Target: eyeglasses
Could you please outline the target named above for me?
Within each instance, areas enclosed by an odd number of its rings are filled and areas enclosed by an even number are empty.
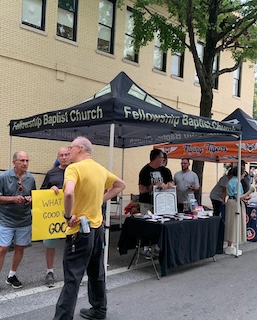
[[[79,145],[70,145],[69,147],[68,145],[68,150],[70,150],[74,147],[82,147]]]
[[[17,159],[17,161],[24,162],[29,162],[29,160],[27,159]]]
[[[17,183],[18,187],[18,191],[21,192],[23,192],[23,187],[21,182],[19,180]]]

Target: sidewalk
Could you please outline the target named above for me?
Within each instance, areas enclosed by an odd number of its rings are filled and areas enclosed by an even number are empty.
[[[216,263],[211,258],[195,263],[182,266],[169,270],[168,275],[157,280],[154,270],[150,262],[141,257],[138,262],[138,266],[132,265],[130,271],[127,268],[135,250],[130,250],[127,255],[120,256],[117,247],[120,234],[120,230],[116,227],[117,231],[110,231],[109,264],[107,275],[107,285],[108,311],[107,320],[190,320],[244,320],[256,317],[257,309],[255,294],[255,283],[257,259],[257,242],[249,242],[239,245],[244,254],[238,258],[222,254],[216,255]],[[63,239],[56,253],[55,272],[57,283],[55,288],[49,289],[44,284],[46,268],[45,263],[45,248],[42,242],[34,242],[32,247],[27,248],[22,262],[18,271],[18,277],[23,283],[23,288],[16,290],[5,284],[5,279],[9,270],[12,256],[12,252],[7,253],[6,260],[0,276],[0,319],[13,320],[28,320],[32,319],[43,320],[49,320],[53,318],[56,302],[60,293],[63,278],[62,265]],[[80,308],[88,307],[86,276],[80,290],[75,313],[74,320],[82,319],[79,314]],[[203,205],[209,205],[206,200]]]
[[[204,320],[208,319],[217,320],[244,320],[256,317],[257,309],[255,294],[255,283],[257,259],[257,242],[249,242],[239,245],[244,254],[238,258],[222,254],[216,255],[216,263],[211,259],[206,259],[196,263],[182,266],[169,270],[168,275],[157,280],[154,270],[150,262],[141,257],[138,262],[138,266],[132,265],[130,270],[126,269],[135,251],[130,250],[127,255],[120,256],[117,248],[120,232],[117,227],[117,231],[110,231],[109,264],[107,274],[108,320],[186,320]],[[46,268],[45,263],[45,248],[42,242],[34,242],[32,247],[27,248],[22,262],[18,271],[18,277],[23,283],[23,289],[15,290],[5,284],[5,279],[9,270],[12,256],[12,251],[7,254],[3,269],[0,275],[0,319],[13,320],[28,320],[32,319],[43,320],[50,320],[53,316],[56,302],[60,293],[63,278],[62,265],[63,239],[56,253],[55,272],[57,283],[55,288],[49,289],[44,284]],[[82,319],[79,315],[80,308],[88,306],[86,276],[80,290],[74,320]],[[208,206],[208,196],[204,205]]]
[[[255,283],[257,259],[257,243],[247,243],[242,245],[243,255],[237,258],[223,254],[216,256],[216,263],[211,259],[206,259],[197,263],[182,266],[175,269],[166,276],[157,281],[152,266],[143,262],[140,269],[133,267],[128,271],[124,268],[108,271],[107,284],[108,313],[106,320],[208,320],[243,320],[256,318],[257,310],[255,291]],[[7,299],[0,301],[1,310],[0,319],[13,320],[28,320],[32,319],[43,320],[49,320],[53,318],[56,302],[60,293],[62,283],[53,289],[38,290],[41,288],[35,288],[29,292],[14,290],[11,294],[3,296]],[[79,314],[80,308],[89,307],[87,295],[87,286],[83,285],[80,289],[74,316],[74,320],[82,320]]]
[[[23,289],[28,289],[30,288],[44,286],[44,282],[46,270],[45,255],[45,247],[41,241],[33,242],[32,247],[30,247],[25,249],[24,257],[18,270],[17,276],[23,284]],[[112,221],[112,227],[110,233],[109,254],[108,265],[108,271],[126,269],[133,255],[134,251],[130,250],[127,255],[120,255],[117,249],[120,234],[119,221],[119,217],[115,217]],[[10,268],[13,253],[8,251],[1,274],[0,275],[0,289],[1,295],[12,293],[13,289],[9,286],[5,286],[5,280]],[[59,246],[56,251],[54,270],[56,281],[59,282],[63,280],[62,261],[62,254],[65,240],[62,239]],[[209,195],[203,195],[203,204],[210,207]],[[142,256],[139,261],[139,264],[145,264],[146,261]],[[124,215],[122,218],[126,218]]]
[[[32,247],[25,248],[24,256],[18,270],[17,275],[20,280],[23,284],[23,289],[31,288],[36,286],[36,287],[44,285],[44,281],[46,272],[45,251],[45,247],[42,241],[32,242]],[[127,267],[131,258],[133,253],[132,251],[127,255],[120,256],[117,249],[120,231],[111,231],[110,234],[109,261],[109,265],[108,270],[118,269],[123,267]],[[13,251],[7,253],[2,271],[0,274],[0,289],[1,295],[8,293],[13,292],[13,287],[5,285],[5,280],[10,268]],[[56,249],[56,253],[54,266],[54,270],[56,281],[63,281],[62,257],[65,239],[61,239],[59,247]]]
[[[42,242],[33,242],[32,247],[26,248],[25,250],[24,257],[18,270],[17,276],[22,281],[23,285],[22,291],[36,287],[45,287],[44,282],[46,272],[45,255],[45,247]],[[109,257],[108,261],[109,265],[107,271],[111,274],[128,271],[126,270],[130,262],[134,252],[134,250],[129,250],[127,255],[120,255],[117,249],[120,233],[120,231],[117,227],[117,231],[111,231],[110,236]],[[4,295],[16,292],[16,294],[20,290],[14,290],[12,287],[5,284],[5,280],[10,268],[13,252],[8,252],[5,261],[2,271],[0,274],[0,294]],[[62,239],[59,246],[56,251],[55,263],[54,270],[56,281],[60,283],[63,279],[62,256],[65,239]],[[245,252],[252,251],[257,249],[257,242],[247,242],[239,246]],[[151,276],[156,277],[149,260],[145,260],[144,257],[140,257],[138,264],[139,266],[150,266]],[[136,268],[133,264],[131,269]]]

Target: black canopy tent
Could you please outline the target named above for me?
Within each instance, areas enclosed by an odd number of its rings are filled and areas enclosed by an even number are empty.
[[[26,118],[13,120],[10,121],[10,147],[12,144],[12,136],[64,141],[71,141],[76,137],[82,135],[88,137],[94,145],[109,146],[109,169],[112,170],[113,154],[113,147],[126,148],[141,146],[152,145],[169,141],[174,141],[178,143],[192,139],[201,138],[206,139],[226,137],[229,139],[240,139],[241,135],[241,125],[222,122],[211,119],[183,113],[168,106],[153,97],[135,83],[122,71],[108,84],[94,95],[81,103],[70,108],[57,110],[34,115]],[[105,255],[105,262],[107,266],[109,236],[110,216],[110,201],[107,205],[106,222],[107,229],[106,236],[107,249]]]
[[[140,146],[151,145],[169,141],[173,141],[177,143],[201,137],[213,137],[236,134],[240,131],[240,126],[233,124],[221,122],[207,118],[187,114],[174,109],[164,104],[150,95],[135,83],[122,71],[107,85],[93,96],[79,104],[70,108],[57,110],[34,115],[23,119],[10,120],[10,136],[17,136],[52,140],[69,141],[79,135],[85,135],[90,139],[93,144],[100,145],[109,146],[110,142],[110,124],[115,124],[114,135],[114,147],[125,148]]]

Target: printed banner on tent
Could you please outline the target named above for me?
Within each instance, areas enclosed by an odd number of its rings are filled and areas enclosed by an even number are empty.
[[[62,190],[60,190],[57,196],[53,190],[33,190],[32,193],[32,241],[59,238],[65,238],[66,222],[63,216],[64,216],[64,196]]]
[[[238,154],[239,144],[238,142],[225,141],[223,142],[198,142],[194,143],[172,144],[155,145],[154,148],[158,148],[167,153],[168,158],[175,158],[179,159],[184,158],[189,158],[195,160],[214,162],[236,162],[238,158]],[[241,157],[247,162],[257,162],[257,144],[255,140],[250,140],[242,142],[241,147]]]
[[[124,72],[120,72],[112,81],[99,91],[81,103],[72,107],[33,115],[29,117],[21,119],[11,120],[9,124],[11,136],[18,136],[51,140],[70,141],[77,137],[78,135],[87,136],[93,144],[108,146],[110,145],[110,125],[115,124],[113,141],[114,147],[125,148],[140,146],[150,145],[172,141],[178,143],[208,136],[211,139],[221,139],[225,135],[228,140],[235,140],[235,137],[231,138],[231,134],[238,135],[241,131],[241,124],[230,122],[222,122],[209,118],[184,113],[165,104],[158,100],[140,87],[131,79]]]

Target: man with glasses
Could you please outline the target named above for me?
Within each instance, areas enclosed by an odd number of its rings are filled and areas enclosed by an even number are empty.
[[[71,164],[66,168],[63,187],[64,195],[65,218],[67,222],[66,237],[63,260],[64,278],[64,284],[56,306],[56,310],[54,319],[62,320],[73,319],[80,284],[85,271],[87,271],[88,279],[88,291],[89,303],[93,306],[89,309],[81,309],[80,314],[83,318],[90,319],[106,319],[107,306],[105,276],[105,272],[103,260],[103,251],[104,239],[102,207],[103,202],[115,197],[125,188],[125,183],[91,158],[93,148],[91,143],[86,137],[78,137],[74,139],[69,147]],[[89,230],[88,222],[91,225]]]
[[[32,220],[31,211],[31,190],[36,190],[35,180],[31,173],[27,172],[29,160],[27,153],[23,151],[18,151],[13,156],[13,168],[0,174],[0,272],[2,268],[6,254],[13,239],[14,243],[14,252],[10,271],[5,283],[15,288],[22,288],[22,283],[17,279],[16,272],[18,267],[23,257],[25,247],[29,245],[31,241]]]
[[[197,174],[189,169],[190,163],[189,159],[184,157],[181,161],[181,168],[182,170],[175,173],[174,178],[174,182],[177,187],[177,192],[178,208],[178,212],[183,212],[183,201],[188,201],[189,203],[189,195],[193,195],[194,198],[194,191],[198,190],[200,186],[199,185],[199,180]]]
[[[55,167],[48,171],[42,184],[41,189],[52,189],[57,194],[59,193],[59,189],[62,189],[63,185],[64,178],[64,174],[66,167],[70,164],[69,157],[70,153],[67,147],[62,147],[58,149],[57,158],[59,165]],[[47,270],[46,274],[45,281],[46,286],[50,288],[55,286],[54,270],[53,269],[54,266],[55,250],[58,247],[60,239],[47,239],[43,241],[43,242],[46,247],[46,258]]]

